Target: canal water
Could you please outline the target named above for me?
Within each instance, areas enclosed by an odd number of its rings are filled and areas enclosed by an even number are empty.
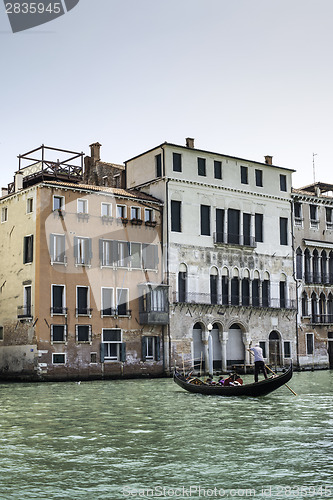
[[[333,409],[332,405],[333,371],[295,373],[289,384],[298,394],[297,398],[284,387],[262,398],[230,398],[196,395],[185,392],[170,379],[144,380],[100,381],[75,383],[1,384],[0,434],[1,444],[0,500],[55,499],[83,500],[138,498],[287,498],[298,499],[333,498],[332,462],[333,438]]]

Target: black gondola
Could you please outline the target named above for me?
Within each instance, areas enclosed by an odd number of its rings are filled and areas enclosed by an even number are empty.
[[[229,386],[213,385],[207,384],[196,378],[188,379],[183,375],[176,371],[174,373],[174,381],[181,387],[189,392],[208,395],[233,396],[251,396],[253,397],[265,395],[277,389],[288,382],[292,377],[293,369],[291,364],[286,372],[279,375],[268,378],[255,383],[233,386]]]

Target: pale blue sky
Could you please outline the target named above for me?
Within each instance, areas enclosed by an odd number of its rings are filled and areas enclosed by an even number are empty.
[[[295,188],[313,182],[312,153],[316,153],[316,180],[333,183],[331,152],[333,104],[332,30],[333,0],[81,0],[73,10],[56,20],[32,30],[12,35],[2,2],[0,6],[1,78],[0,184],[4,186],[12,180],[13,171],[18,168],[17,156],[42,144],[89,153],[89,143],[97,141],[102,142],[102,160],[119,163],[165,141],[184,144],[186,137],[194,137],[196,147],[263,162],[265,155],[273,155],[273,164],[298,170],[294,177]]]

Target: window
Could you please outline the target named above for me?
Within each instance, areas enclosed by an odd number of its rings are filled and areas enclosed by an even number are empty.
[[[264,281],[262,283],[262,306],[265,307],[269,307],[270,301],[270,283],[269,279],[264,279]]]
[[[82,315],[86,316],[91,314],[91,310],[89,307],[89,287],[83,286],[77,286],[76,311],[76,315]]]
[[[131,243],[127,242],[118,241],[118,256],[117,265],[120,267],[129,267],[130,259],[130,244]]]
[[[284,341],[283,346],[284,344],[284,357],[286,358],[290,358],[291,356],[291,342],[289,341]]]
[[[156,177],[161,177],[162,175],[162,156],[163,155],[159,154],[155,156],[155,167]]]
[[[263,214],[257,214],[256,212],[255,217],[255,241],[258,242],[263,242]]]
[[[153,220],[153,209],[147,208],[145,208],[144,211],[144,218],[145,222],[152,222]]]
[[[280,308],[285,308],[286,306],[286,282],[284,281],[280,281],[279,284],[279,288],[280,304]]]
[[[173,171],[177,172],[181,172],[182,170],[182,159],[181,154],[177,153],[173,153]]]
[[[135,219],[137,220],[141,219],[141,208],[139,207],[131,207],[130,211],[131,215],[131,219]]]
[[[74,256],[76,265],[90,265],[92,256],[92,242],[91,238],[79,237],[74,237]]]
[[[4,339],[4,327],[2,326],[0,326],[0,341],[3,341]]]
[[[127,207],[124,205],[118,205],[116,206],[117,218],[127,218]]]
[[[91,342],[91,332],[92,328],[91,325],[76,325],[76,342],[80,343]]]
[[[33,235],[29,235],[24,237],[23,248],[23,264],[30,263],[33,261]]]
[[[216,274],[210,274],[210,303],[212,304],[216,304],[218,303],[217,284],[218,277],[216,272]]]
[[[326,228],[329,229],[333,229],[333,217],[332,208],[330,207],[326,207],[325,211],[326,215]]]
[[[302,297],[302,317],[304,317],[308,316],[308,297],[306,292],[303,292]]]
[[[53,211],[58,210],[63,210],[64,206],[64,197],[62,196],[53,196]]]
[[[205,235],[210,236],[211,232],[210,227],[210,206],[205,205],[201,205],[200,207],[200,211],[201,231],[201,235]]]
[[[166,312],[168,311],[166,298],[166,290],[162,288],[158,287],[154,288],[151,288],[150,293],[150,303],[151,311],[156,312]]]
[[[3,207],[1,213],[1,221],[2,223],[7,221],[8,219],[8,209],[7,207]]]
[[[240,167],[241,175],[241,183],[244,184],[248,184],[248,167],[242,166]]]
[[[184,303],[186,302],[187,290],[187,272],[185,271],[180,271],[178,274],[178,302]]]
[[[225,241],[224,234],[224,210],[222,209],[216,209],[216,228],[215,243],[222,243]]]
[[[63,343],[66,342],[67,338],[67,326],[65,325],[58,325],[52,324],[51,327],[51,342],[59,342]]]
[[[313,333],[307,333],[306,336],[306,347],[307,355],[313,355],[314,353],[314,337]]]
[[[117,314],[120,316],[129,316],[131,312],[128,308],[128,296],[129,290],[127,289],[121,288],[117,288]]]
[[[286,192],[287,190],[287,180],[286,175],[282,174],[280,174],[280,191]]]
[[[301,203],[298,202],[294,202],[294,217],[295,225],[302,226],[302,207]]]
[[[317,228],[318,226],[318,207],[315,205],[310,205],[310,227],[313,228]]]
[[[240,211],[238,210],[232,209],[228,209],[228,243],[232,243],[239,244],[240,218]]]
[[[231,305],[239,305],[239,278],[237,277],[233,277],[231,281]]]
[[[61,235],[51,234],[50,237],[50,254],[51,262],[52,264],[57,263],[62,263],[62,264],[66,262],[65,251],[65,235]]]
[[[228,305],[229,301],[229,284],[228,277],[227,275],[223,275],[222,278],[222,304],[224,305]]]
[[[91,353],[90,356],[91,357],[90,362],[92,364],[97,364],[97,353]]]
[[[122,341],[122,333],[120,329],[103,329],[102,332],[101,357],[101,362],[104,362],[104,360],[117,361],[125,361],[125,345]]]
[[[179,201],[172,200],[171,203],[171,231],[176,232],[181,232],[181,202]]]
[[[66,309],[65,285],[51,285],[52,290],[51,303],[51,316],[54,314],[59,314],[61,315],[66,314],[67,310]]]
[[[114,266],[117,261],[118,250],[117,247],[117,241],[100,239],[99,241],[99,245],[100,259],[101,266]]]
[[[280,220],[280,245],[288,245],[288,219],[286,218],[281,217]]]
[[[206,159],[204,158],[197,158],[198,168],[198,175],[201,176],[206,176]]]
[[[33,198],[28,198],[27,201],[27,207],[26,211],[28,213],[26,214],[34,212],[33,211]]]
[[[263,357],[266,358],[266,342],[262,341],[261,342],[260,340],[259,345],[261,348],[263,353]]]
[[[155,269],[157,268],[159,259],[158,258],[158,245],[144,244],[142,246],[142,258],[143,268],[146,269]]]
[[[77,213],[80,214],[87,214],[88,212],[88,200],[86,199],[78,199],[77,202]]]
[[[250,245],[251,243],[251,214],[245,213],[243,213],[243,244],[246,245]]]
[[[114,305],[114,289],[112,288],[104,288],[104,286],[101,290],[102,306],[101,315],[102,317],[107,316],[111,316],[115,314]]]
[[[65,364],[66,362],[66,355],[63,353],[52,353],[52,363],[55,364]]]
[[[32,288],[29,284],[29,286],[24,286],[23,293],[23,307],[22,316],[25,317],[31,317],[32,315],[32,302],[31,304],[32,296]]]
[[[255,172],[255,182],[257,187],[263,187],[263,171],[259,169],[256,169]]]
[[[214,161],[214,178],[217,179],[222,179],[222,162],[220,161]]]
[[[299,248],[297,248],[296,253],[296,279],[297,279],[301,280],[303,277],[303,257],[302,250]]]
[[[142,339],[142,360],[145,361],[159,361],[160,359],[160,338],[156,336],[143,336]]]
[[[260,283],[259,279],[254,279],[252,282],[252,306],[257,307],[260,305],[259,298]]]
[[[101,216],[104,217],[111,217],[112,215],[112,204],[110,203],[101,203]]]
[[[249,306],[250,304],[250,283],[248,278],[243,278],[241,284],[242,282],[242,305],[245,306]]]
[[[142,250],[141,252],[142,247],[140,243],[134,243],[134,242],[130,244],[130,256],[131,268],[140,269],[142,266]]]

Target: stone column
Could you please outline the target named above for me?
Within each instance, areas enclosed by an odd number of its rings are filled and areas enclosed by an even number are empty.
[[[206,330],[203,332],[203,340],[202,340],[204,348],[204,356],[205,368],[204,373],[208,373],[209,371],[209,346],[208,344],[209,332],[210,331]]]
[[[223,372],[227,372],[227,348],[228,332],[222,332],[221,346],[222,352],[222,370]]]
[[[249,334],[250,333],[246,332],[244,334],[243,332],[242,338],[245,348],[245,360],[244,358],[245,365],[247,365],[251,363],[250,356],[251,356],[248,350],[246,349],[249,349],[251,339]]]

